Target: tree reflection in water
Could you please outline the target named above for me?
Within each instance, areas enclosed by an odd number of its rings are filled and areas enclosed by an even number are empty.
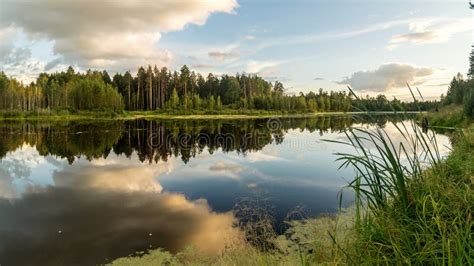
[[[25,143],[35,147],[42,156],[50,155],[65,158],[72,164],[76,158],[84,157],[90,160],[100,158],[106,158],[111,152],[129,157],[136,151],[141,162],[155,163],[161,160],[166,161],[172,156],[181,158],[186,163],[192,158],[206,149],[210,154],[219,149],[225,152],[235,152],[244,154],[260,150],[265,146],[272,143],[278,144],[283,142],[285,134],[289,130],[298,129],[302,131],[316,132],[322,135],[329,132],[340,132],[355,123],[385,125],[388,121],[399,120],[404,118],[393,116],[378,116],[370,118],[363,116],[341,116],[335,117],[322,116],[309,118],[263,119],[233,120],[161,120],[157,121],[145,120],[121,121],[66,122],[62,123],[32,122],[19,123],[15,122],[4,122],[0,124],[0,158],[6,157],[7,152],[15,150]]]

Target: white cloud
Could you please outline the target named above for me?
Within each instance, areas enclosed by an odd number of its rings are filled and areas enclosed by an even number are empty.
[[[254,40],[257,38],[253,35],[247,35],[243,37],[245,38],[243,39],[247,40],[252,41],[250,40]]]
[[[389,48],[394,49],[399,43],[427,44],[425,43],[440,43],[449,41],[452,36],[457,33],[472,31],[473,26],[470,18],[466,18],[464,19],[428,19],[420,20],[409,23],[409,33],[396,35],[391,38]]]
[[[370,71],[358,71],[340,81],[335,82],[339,84],[349,84],[356,90],[378,92],[384,92],[389,90],[406,86],[406,83],[410,83],[417,82],[419,86],[424,83],[423,79],[435,73],[436,69],[424,67],[419,67],[407,64],[391,63],[381,65],[378,69]]]
[[[195,0],[183,1],[163,0],[159,1],[139,0],[130,1],[124,0],[111,1],[71,0],[12,1],[8,0],[0,0],[2,8],[2,18],[0,22],[0,30],[9,32],[11,27],[23,31],[31,38],[45,38],[54,41],[54,53],[64,56],[65,62],[85,67],[106,67],[110,69],[122,69],[145,63],[167,64],[171,59],[171,54],[156,47],[162,32],[181,30],[188,24],[203,25],[212,12],[224,12],[231,13],[238,5],[236,0]],[[9,49],[7,43],[0,51]]]
[[[276,68],[277,66],[283,63],[284,62],[278,61],[265,61],[251,60],[247,62],[246,71],[246,72],[260,75],[266,77],[266,76],[270,76],[275,74]]]
[[[239,56],[239,54],[235,51],[224,52],[218,51],[212,51],[208,53],[209,57],[219,61],[224,61],[228,59],[238,58]]]
[[[19,36],[19,35],[15,28],[10,26],[4,28],[0,27],[0,71],[5,71],[10,74],[13,69],[27,70],[31,70],[31,50],[27,47],[19,47],[15,45],[15,41]],[[14,72],[15,76],[25,76],[25,73]]]
[[[242,44],[240,43],[242,42],[235,42],[229,44],[222,48],[216,49],[218,48],[213,48],[208,52],[208,56],[215,60],[219,61],[223,61],[233,59],[238,59],[241,55],[240,49]]]
[[[28,83],[35,80],[39,73],[43,72],[46,64],[34,58],[29,58],[29,59],[19,62],[4,63],[0,64],[0,71],[3,71],[9,75],[10,75],[18,80]]]

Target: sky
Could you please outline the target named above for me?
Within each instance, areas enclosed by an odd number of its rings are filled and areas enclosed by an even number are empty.
[[[403,99],[410,98],[406,83],[418,88],[426,99],[436,98],[446,91],[453,76],[459,72],[465,74],[469,67],[468,59],[473,41],[473,18],[467,0],[424,1],[420,0],[346,0],[342,1],[316,0],[109,0],[102,1],[83,0],[0,0],[0,71],[25,82],[33,81],[39,73],[62,71],[70,65],[81,71],[89,69],[105,69],[111,74],[129,70],[135,73],[140,65],[166,66],[177,71],[184,63],[198,73],[230,74],[245,73],[257,74],[272,82],[281,81],[289,93],[307,92],[321,88],[328,90],[345,90],[348,84],[360,95],[375,95],[381,93]]]

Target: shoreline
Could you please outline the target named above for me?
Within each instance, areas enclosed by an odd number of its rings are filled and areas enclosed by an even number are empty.
[[[368,112],[325,112],[303,113],[284,113],[278,112],[246,113],[244,112],[240,113],[204,114],[177,114],[169,113],[147,112],[134,111],[121,114],[115,114],[99,112],[88,112],[73,114],[25,114],[19,113],[19,116],[4,117],[0,115],[0,122],[5,121],[52,121],[95,120],[99,121],[110,120],[136,120],[140,119],[153,120],[201,120],[205,119],[212,120],[254,119],[267,118],[307,118],[325,116],[344,116],[370,114],[378,115],[389,114],[413,114],[424,113],[422,112],[413,111],[405,112],[384,111]]]

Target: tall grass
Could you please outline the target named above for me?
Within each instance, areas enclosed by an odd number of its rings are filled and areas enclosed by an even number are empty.
[[[354,167],[357,177],[347,185],[356,192],[356,219],[355,223],[356,239],[350,255],[352,261],[359,263],[382,264],[459,264],[472,265],[474,261],[474,246],[473,242],[474,224],[472,217],[474,206],[472,171],[473,157],[473,143],[461,133],[457,133],[456,151],[462,150],[464,154],[453,154],[444,162],[439,150],[435,134],[431,132],[424,133],[413,119],[409,123],[393,124],[401,138],[398,142],[383,128],[370,129],[358,128],[351,128],[346,131],[348,142],[334,141],[340,144],[350,145],[355,148],[356,153],[337,153],[342,167]]]

